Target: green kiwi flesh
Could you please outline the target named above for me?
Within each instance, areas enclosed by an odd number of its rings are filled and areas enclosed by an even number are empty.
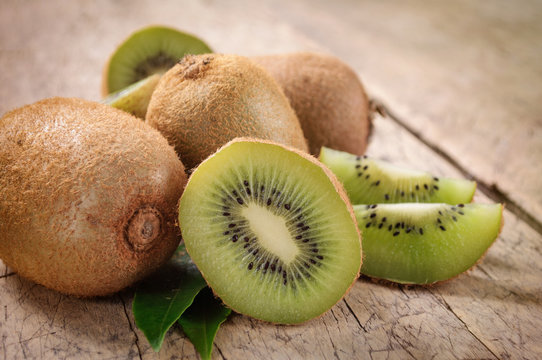
[[[139,118],[144,120],[149,102],[152,94],[160,78],[160,74],[154,74],[127,87],[119,91],[109,95],[104,99],[101,102],[127,112]]]
[[[195,36],[165,26],[150,26],[135,32],[120,45],[112,55],[104,70],[104,77],[102,87],[102,92],[104,96],[122,89],[153,74],[161,74],[167,71],[181,59],[185,54],[199,54],[212,52],[209,46]]]
[[[361,273],[372,277],[407,284],[428,284],[453,278],[475,265],[495,240],[500,232],[503,208],[501,204],[461,204],[457,205],[417,203],[403,203],[399,204],[355,205],[354,209],[363,238],[364,260]]]
[[[0,118],[0,258],[21,276],[59,292],[81,296],[107,295],[118,291],[145,277],[169,259],[180,241],[180,234],[176,225],[177,205],[186,181],[184,167],[174,151],[160,133],[133,116],[107,105],[73,98],[51,98],[12,111]]]
[[[303,322],[320,315],[329,309],[343,297],[358,276],[361,263],[361,247],[359,233],[350,205],[339,184],[331,173],[313,158],[303,153],[274,143],[245,139],[238,139],[229,143],[198,166],[191,176],[180,201],[179,212],[179,223],[187,251],[216,295],[228,306],[240,313],[269,322],[290,324]]]
[[[476,187],[476,183],[465,179],[439,178],[427,172],[398,167],[385,161],[370,158],[366,156],[357,156],[349,153],[322,147],[319,158],[338,178],[343,184],[350,199],[353,204],[395,203],[416,202],[457,204],[462,203],[468,203],[472,200]]]

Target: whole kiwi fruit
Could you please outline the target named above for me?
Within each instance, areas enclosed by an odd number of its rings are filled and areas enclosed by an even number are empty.
[[[0,120],[0,258],[21,275],[54,290],[79,296],[94,296],[111,294],[126,287],[147,275],[169,259],[181,239],[176,223],[177,204],[186,182],[184,167],[175,152],[159,132],[131,115],[107,105],[73,98],[51,98],[8,112]]]
[[[355,71],[345,63],[336,57],[318,53],[300,52],[276,55],[261,56],[250,58],[256,63],[262,66],[270,73],[283,89],[301,124],[304,134],[307,139],[311,154],[317,156],[322,146],[359,155],[364,153],[368,144],[371,125],[368,97],[362,84]]]
[[[147,110],[146,121],[161,132],[175,148],[186,166],[193,168],[227,142],[237,137],[248,137],[274,141],[286,145],[308,152],[308,148],[299,121],[279,85],[265,70],[245,57],[235,55],[217,54],[205,54],[201,55],[187,55],[176,65],[163,75],[153,93]]]

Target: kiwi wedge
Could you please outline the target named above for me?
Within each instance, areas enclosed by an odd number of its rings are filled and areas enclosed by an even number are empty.
[[[359,232],[351,207],[340,185],[331,172],[309,155],[275,143],[246,139],[235,139],[199,165],[191,176],[180,201],[179,212],[179,223],[187,251],[216,295],[228,306],[238,312],[259,319],[275,323],[300,323],[323,314],[342,298],[358,277],[361,261],[361,246]]]
[[[139,118],[144,120],[152,93],[157,85],[160,78],[160,74],[154,74],[127,87],[119,91],[109,95],[104,99],[101,102],[127,112]]]
[[[366,156],[357,156],[349,153],[322,147],[319,158],[322,163],[329,167],[343,184],[350,199],[353,204],[399,203],[412,202],[441,203],[455,204],[462,203],[468,203],[472,200],[476,187],[476,183],[465,179],[439,178],[427,172],[399,167],[385,161],[370,158]]]
[[[453,278],[475,265],[496,239],[501,229],[503,205],[499,204],[470,204],[462,205],[411,203],[398,204],[354,205],[354,211],[363,236],[364,260],[361,272],[371,277],[407,284],[428,284]]]
[[[150,26],[135,32],[122,43],[111,56],[104,69],[102,84],[102,95],[105,96],[125,88],[130,85],[146,78],[154,74],[163,74],[179,61],[185,54],[199,54],[212,52],[208,45],[195,36],[165,26]]]

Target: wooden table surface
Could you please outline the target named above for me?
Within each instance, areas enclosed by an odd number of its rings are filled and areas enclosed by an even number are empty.
[[[150,24],[170,25],[202,37],[218,52],[252,55],[308,50],[330,53],[340,57],[357,71],[371,96],[381,103],[387,114],[376,118],[368,154],[401,164],[431,171],[440,176],[461,176],[477,180],[476,202],[506,202],[503,231],[479,266],[448,282],[429,287],[382,285],[361,277],[347,296],[322,317],[299,326],[275,326],[235,314],[219,329],[213,352],[215,359],[403,359],[415,358],[475,359],[541,359],[542,355],[542,25],[542,3],[538,1],[405,1],[313,0],[252,2],[199,0],[195,1],[74,1],[4,0],[0,1],[0,113],[50,96],[72,96],[99,100],[102,67],[113,50],[130,32]],[[160,353],[154,353],[142,333],[136,328],[131,311],[133,289],[105,298],[87,300],[61,295],[19,277],[0,262],[0,359],[111,359],[198,358],[194,348],[178,328],[171,330]]]

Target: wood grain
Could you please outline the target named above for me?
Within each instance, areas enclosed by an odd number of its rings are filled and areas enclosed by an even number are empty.
[[[542,41],[542,3],[533,1],[508,2],[504,1],[484,2],[459,1],[429,4],[424,1],[352,1],[300,0],[288,6],[273,6],[274,10],[294,27],[348,62],[360,73],[372,95],[382,99],[410,127],[432,146],[445,152],[465,169],[490,187],[495,187],[542,223],[542,147],[542,101],[542,51],[539,45]],[[302,16],[310,6],[312,16]]]

